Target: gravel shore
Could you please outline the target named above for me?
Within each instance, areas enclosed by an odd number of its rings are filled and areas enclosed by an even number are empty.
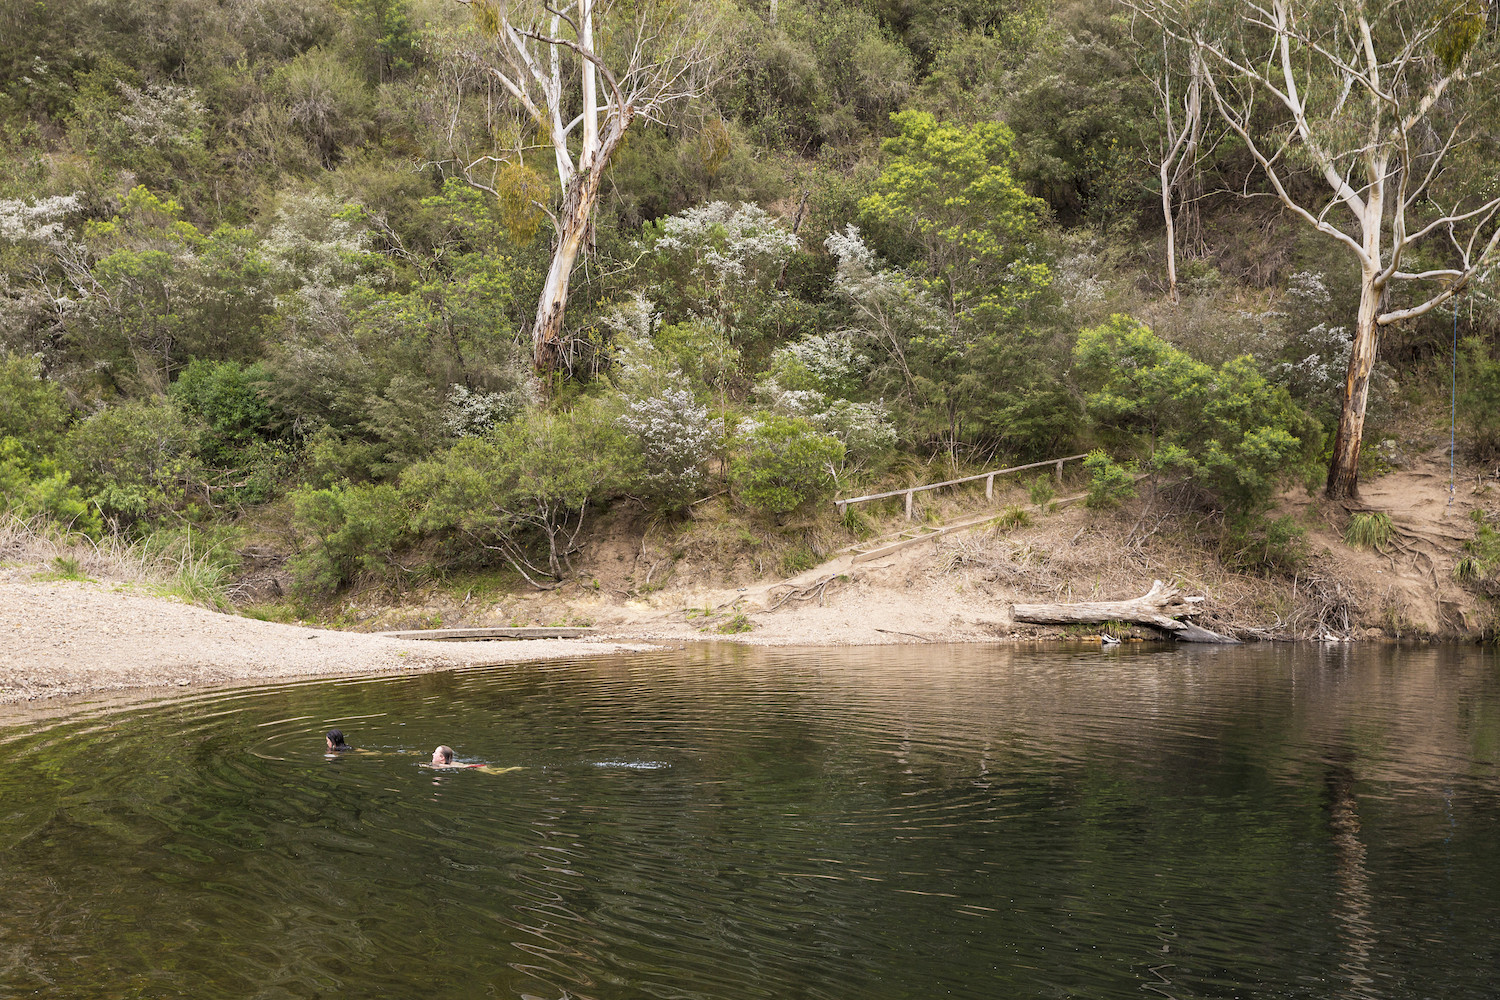
[[[39,584],[0,581],[0,705],[90,692],[325,676],[432,670],[459,666],[591,656],[653,647],[583,639],[498,642],[448,642],[414,641],[266,622],[214,612],[179,602],[90,583],[62,582]]]

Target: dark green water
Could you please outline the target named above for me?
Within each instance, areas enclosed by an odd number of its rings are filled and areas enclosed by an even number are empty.
[[[768,651],[713,647],[598,661],[224,692],[126,710],[93,709],[0,730],[0,996],[263,998],[743,998],[1126,997],[1491,998],[1500,985],[1500,661],[1478,649],[1059,649],[907,646],[887,649]],[[465,760],[522,770],[433,773],[420,763],[442,741]],[[335,724],[368,753],[324,759],[321,731]]]

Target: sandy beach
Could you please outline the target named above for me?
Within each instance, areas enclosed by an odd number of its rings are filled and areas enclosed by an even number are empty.
[[[127,591],[104,584],[72,582],[36,583],[2,582],[0,596],[0,704],[103,691],[281,680],[310,677],[434,670],[461,666],[577,657],[651,648],[647,645],[584,639],[550,639],[483,643],[414,641],[269,622],[219,613],[172,600]]]

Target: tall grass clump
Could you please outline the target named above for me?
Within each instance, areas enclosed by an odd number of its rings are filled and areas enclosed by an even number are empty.
[[[138,585],[194,604],[218,610],[230,610],[228,588],[237,558],[223,542],[211,543],[191,532],[162,532],[133,543],[113,534],[97,539],[78,531],[70,531],[48,518],[0,517],[0,555],[8,565],[35,568],[40,580],[102,581]]]
[[[1482,512],[1475,510],[1470,515],[1476,526],[1476,535],[1463,544],[1464,555],[1456,562],[1453,573],[1454,577],[1461,582],[1469,584],[1481,584],[1500,564],[1500,533],[1486,521]]]
[[[1371,512],[1367,513],[1356,513],[1352,517],[1344,535],[1345,542],[1354,547],[1380,551],[1390,540],[1393,530],[1393,526],[1390,518],[1385,512]]]

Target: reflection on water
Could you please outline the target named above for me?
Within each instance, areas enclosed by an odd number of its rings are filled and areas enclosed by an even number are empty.
[[[768,651],[706,646],[670,653],[210,694],[133,709],[88,709],[0,731],[0,996],[695,998],[1166,997],[1492,997],[1500,882],[1500,672],[1493,654],[1471,649],[1247,649],[951,647]],[[445,771],[423,766],[439,742],[484,768]],[[337,724],[359,750],[325,758],[321,733]]]

